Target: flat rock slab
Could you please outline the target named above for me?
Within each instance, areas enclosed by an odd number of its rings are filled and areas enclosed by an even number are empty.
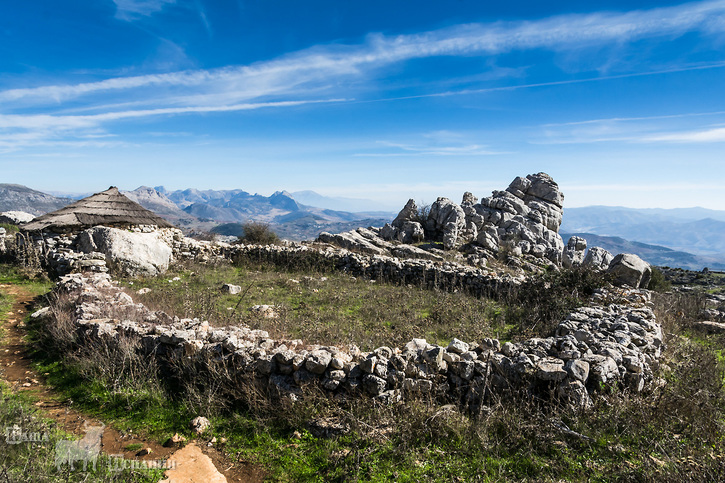
[[[701,321],[694,324],[699,328],[708,332],[713,333],[725,333],[725,323],[721,323],[712,321]]]
[[[167,461],[173,462],[174,467],[165,472],[165,479],[159,483],[227,483],[226,477],[218,471],[209,457],[203,454],[201,450],[194,442],[172,454]]]

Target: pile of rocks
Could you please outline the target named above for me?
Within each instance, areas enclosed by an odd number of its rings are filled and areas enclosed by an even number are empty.
[[[705,299],[705,307],[700,316],[710,321],[725,322],[725,295],[719,294],[708,294]]]
[[[172,354],[183,357],[210,356],[199,360],[223,360],[231,369],[230,376],[248,373],[284,396],[296,397],[306,385],[314,384],[331,393],[352,395],[362,393],[387,401],[424,395],[454,402],[474,410],[485,404],[494,392],[522,387],[543,394],[555,394],[575,405],[589,406],[590,392],[620,382],[635,390],[641,390],[650,379],[662,345],[662,332],[651,311],[647,291],[599,292],[596,297],[617,303],[580,308],[562,321],[552,337],[502,344],[496,339],[467,342],[455,339],[445,347],[414,339],[402,348],[380,347],[370,352],[362,352],[356,346],[339,347],[304,344],[301,340],[273,340],[266,331],[239,327],[215,328],[198,319],[177,319],[138,304],[104,273],[67,275],[59,281],[58,290],[67,293],[76,307],[73,320],[82,340],[114,344],[120,336],[138,338],[140,349],[147,357],[158,357],[162,366]]]
[[[531,255],[560,265],[565,246],[558,232],[563,212],[563,195],[551,177],[543,172],[514,179],[506,190],[493,192],[491,196],[478,200],[472,193],[465,193],[460,206],[447,198],[439,197],[426,213],[421,211],[414,200],[410,199],[394,220],[380,229],[358,230],[334,235],[323,232],[317,240],[367,253],[382,255],[408,256],[394,242],[405,244],[419,243],[425,240],[440,243],[446,251],[465,246],[467,251],[477,253],[483,260],[504,250],[512,256]],[[433,250],[415,250],[410,256],[433,259],[440,256]]]

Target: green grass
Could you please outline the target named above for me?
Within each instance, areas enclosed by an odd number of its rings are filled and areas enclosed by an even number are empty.
[[[454,336],[464,340],[480,340],[485,337],[508,338],[501,303],[460,293],[450,293],[359,279],[338,273],[307,275],[303,273],[268,269],[256,270],[246,266],[237,267],[221,265],[206,269],[192,267],[169,272],[162,278],[138,280],[127,286],[135,291],[143,287],[152,288],[151,292],[144,295],[134,294],[134,298],[152,308],[183,317],[200,317],[220,326],[242,324],[266,330],[274,337],[305,340],[310,343],[346,345],[352,343],[367,351],[383,345],[401,346],[413,338],[424,338],[430,342],[447,345]],[[255,305],[275,305],[278,318],[269,319],[248,310]],[[219,291],[224,282],[242,286],[242,293],[238,295],[224,295]]]
[[[0,228],[4,228],[5,229],[7,233],[15,233],[19,231],[19,230],[18,226],[13,224],[7,223],[0,223]]]
[[[158,470],[149,471],[113,470],[113,462],[107,457],[99,455],[95,472],[89,464],[86,471],[82,471],[82,462],[75,462],[75,471],[71,471],[68,463],[62,463],[59,471],[56,465],[56,443],[65,440],[74,440],[79,438],[59,429],[53,421],[46,418],[34,407],[32,398],[22,394],[13,394],[5,383],[0,383],[0,427],[4,429],[17,425],[23,433],[37,435],[40,441],[9,444],[3,434],[0,440],[0,477],[3,481],[35,483],[44,482],[82,482],[95,483],[118,482],[157,482],[162,476],[162,472]]]
[[[0,284],[9,284],[20,285],[34,295],[38,296],[48,293],[54,285],[46,276],[30,273],[17,266],[5,263],[0,263]]]

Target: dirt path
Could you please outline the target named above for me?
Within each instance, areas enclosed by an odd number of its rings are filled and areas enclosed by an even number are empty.
[[[101,426],[103,422],[75,410],[44,384],[43,376],[35,371],[24,340],[25,333],[24,321],[33,303],[34,296],[18,285],[0,284],[0,292],[13,297],[14,301],[12,308],[7,314],[7,321],[0,324],[4,334],[0,342],[0,377],[8,382],[14,392],[28,392],[38,401],[34,404],[48,417],[56,421],[61,428],[76,435],[83,436],[87,427]],[[189,444],[190,449],[167,448],[156,442],[147,440],[130,433],[119,431],[109,425],[104,426],[101,443],[101,450],[108,455],[123,456],[124,460],[146,461],[167,459],[176,462],[177,470],[167,473],[170,482],[186,483],[210,481],[225,481],[232,483],[250,483],[263,481],[264,472],[261,468],[242,462],[232,461],[216,448],[208,446],[206,441],[194,441]],[[151,450],[147,454],[139,454],[139,449],[127,450],[129,446]],[[225,476],[225,480],[213,474],[216,470]],[[205,456],[211,460],[211,466]]]

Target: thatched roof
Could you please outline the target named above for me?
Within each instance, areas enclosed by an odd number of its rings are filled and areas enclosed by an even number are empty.
[[[159,227],[173,227],[170,223],[120,193],[116,187],[112,187],[105,191],[87,197],[53,212],[41,216],[19,227],[24,231],[48,231],[65,232],[81,230],[98,225],[110,226],[155,225]]]

